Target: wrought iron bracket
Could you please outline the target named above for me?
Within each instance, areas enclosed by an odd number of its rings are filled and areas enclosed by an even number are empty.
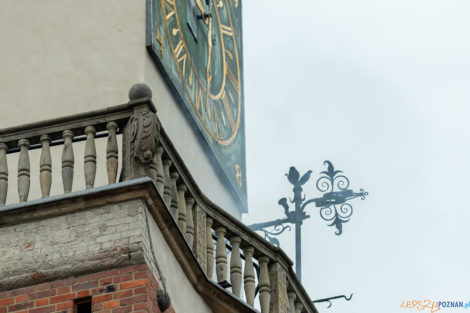
[[[352,292],[348,299],[348,297],[344,295],[337,296],[326,298],[315,300],[311,302],[316,303],[327,302],[330,304],[326,307],[329,308],[333,305],[332,304],[331,300],[333,300],[343,298],[347,301],[350,301],[353,295]]]

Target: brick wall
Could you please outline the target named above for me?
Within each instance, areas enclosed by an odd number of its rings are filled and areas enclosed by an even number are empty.
[[[0,293],[0,313],[14,312],[19,313],[48,313],[53,312],[72,313],[75,299],[92,296],[92,311],[103,313],[127,313],[131,312],[142,313],[160,313],[156,300],[156,292],[160,287],[154,276],[146,264],[141,264],[70,278],[21,288]],[[166,311],[175,312],[172,308]]]
[[[139,199],[112,205],[108,205],[43,219],[35,219],[22,223],[0,227],[0,291],[23,287],[47,281],[55,280],[113,268],[145,263],[143,254],[142,241],[143,224],[142,217],[144,204]],[[53,207],[41,209],[41,213],[46,214],[48,210],[57,210]]]

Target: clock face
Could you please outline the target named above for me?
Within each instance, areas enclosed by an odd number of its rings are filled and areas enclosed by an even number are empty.
[[[200,130],[208,145],[229,181],[231,186],[246,208],[245,147],[243,89],[241,28],[241,2],[237,0],[148,0],[148,16],[147,44],[151,53],[178,100],[185,108]]]

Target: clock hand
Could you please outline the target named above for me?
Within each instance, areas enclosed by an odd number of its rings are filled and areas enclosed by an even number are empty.
[[[211,13],[206,13],[203,6],[201,2],[201,0],[195,0],[196,4],[199,9],[201,13],[201,17],[206,24],[207,24],[208,21],[206,20],[209,19],[211,17]]]

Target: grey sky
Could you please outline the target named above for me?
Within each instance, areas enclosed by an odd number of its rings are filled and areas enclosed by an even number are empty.
[[[366,201],[353,200],[354,213],[350,222],[344,225],[342,237],[334,236],[334,229],[321,219],[316,208],[307,209],[312,217],[305,222],[303,234],[303,282],[312,299],[354,293],[352,302],[336,301],[329,310],[323,303],[318,305],[320,312],[414,312],[399,307],[403,300],[447,300],[470,301],[470,252],[467,248],[470,216],[467,197],[469,190],[470,156],[468,123],[470,94],[470,26],[468,1],[376,1],[357,0],[295,1],[252,0],[244,2],[244,41],[249,209],[252,213],[243,220],[248,223],[282,217],[282,209],[276,204],[279,198],[291,195],[291,187],[284,176],[290,166],[295,165],[301,173],[311,169],[314,174],[305,189],[308,196],[318,196],[313,183],[324,168],[323,161],[329,159],[350,178],[352,189],[365,188],[370,194]],[[282,247],[294,258],[294,231],[280,237]],[[458,312],[457,308],[440,311]]]

